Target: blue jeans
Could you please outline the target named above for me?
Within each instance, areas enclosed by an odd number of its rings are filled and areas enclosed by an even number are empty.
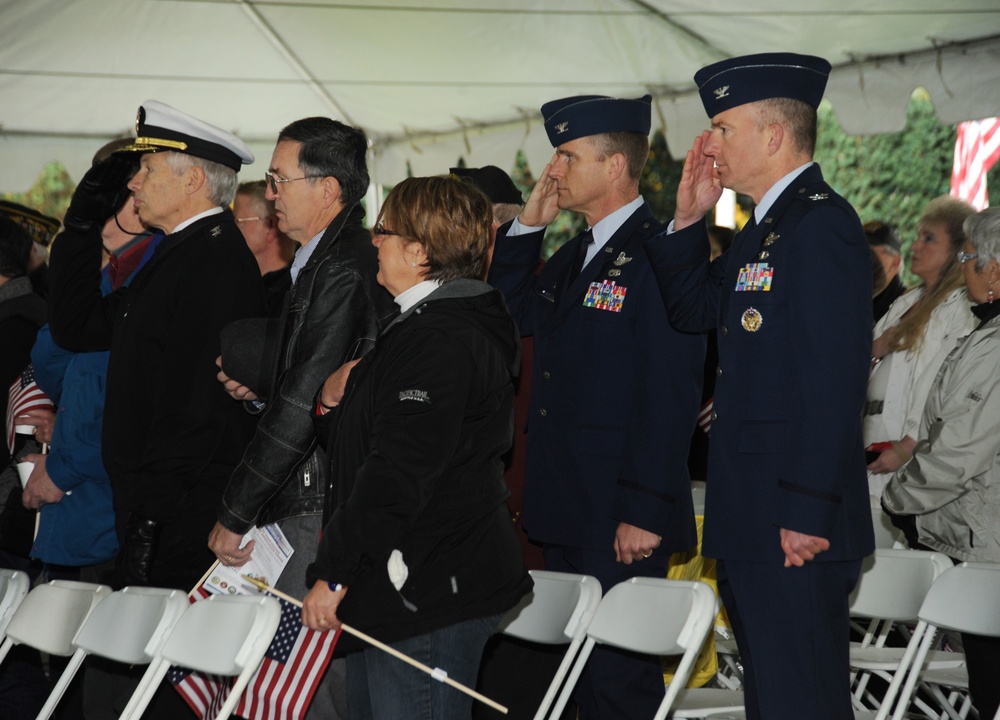
[[[368,648],[348,656],[347,678],[349,713],[351,720],[470,720],[473,698],[377,648]],[[485,643],[494,632],[502,616],[493,615],[457,623],[422,635],[389,644],[394,648],[429,667],[445,670],[450,678],[474,689]]]

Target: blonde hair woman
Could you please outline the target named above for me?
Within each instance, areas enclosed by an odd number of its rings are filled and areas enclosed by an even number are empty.
[[[955,257],[966,241],[961,224],[976,211],[969,205],[951,197],[939,197],[927,204],[917,223],[917,237],[911,246],[911,271],[921,279],[921,284],[896,300],[874,329],[872,371],[869,379],[863,429],[868,459],[870,493],[877,498],[891,475],[911,457],[923,408],[931,382],[942,362],[958,341],[972,330],[974,323],[965,289],[961,267]]]

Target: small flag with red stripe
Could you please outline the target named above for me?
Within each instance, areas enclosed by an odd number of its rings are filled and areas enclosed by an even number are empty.
[[[29,364],[22,374],[15,379],[9,390],[7,411],[5,420],[7,431],[7,444],[9,453],[14,453],[16,418],[21,415],[31,410],[40,409],[55,410],[55,405],[41,389],[35,383],[33,371],[33,366]]]
[[[697,423],[706,435],[710,434],[710,428],[713,420],[712,415],[714,407],[714,397],[705,402],[697,418]]]

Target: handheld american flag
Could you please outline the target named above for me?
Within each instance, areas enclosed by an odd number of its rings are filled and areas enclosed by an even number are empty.
[[[48,397],[36,384],[34,378],[33,367],[29,364],[22,374],[15,379],[9,390],[7,411],[5,420],[7,431],[7,444],[10,454],[14,453],[16,418],[26,412],[35,409],[44,409],[55,410],[55,405]]]
[[[300,720],[304,715],[329,661],[340,633],[313,631],[301,625],[301,609],[278,597],[282,611],[280,624],[261,666],[250,682],[235,710],[234,715],[253,720]],[[234,678],[209,675],[174,666],[167,675],[171,682],[201,720],[210,720],[215,717],[225,701]],[[207,597],[208,593],[201,584],[192,595],[192,603]]]

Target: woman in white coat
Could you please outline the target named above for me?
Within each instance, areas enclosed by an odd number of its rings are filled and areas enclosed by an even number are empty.
[[[871,370],[864,413],[863,433],[868,457],[869,487],[872,497],[878,498],[889,479],[912,455],[922,412],[932,380],[945,357],[975,325],[956,253],[964,247],[965,237],[962,227],[964,220],[976,211],[966,203],[946,196],[934,199],[926,206],[917,224],[917,237],[911,246],[911,270],[923,283],[896,299],[887,313],[875,326]]]

